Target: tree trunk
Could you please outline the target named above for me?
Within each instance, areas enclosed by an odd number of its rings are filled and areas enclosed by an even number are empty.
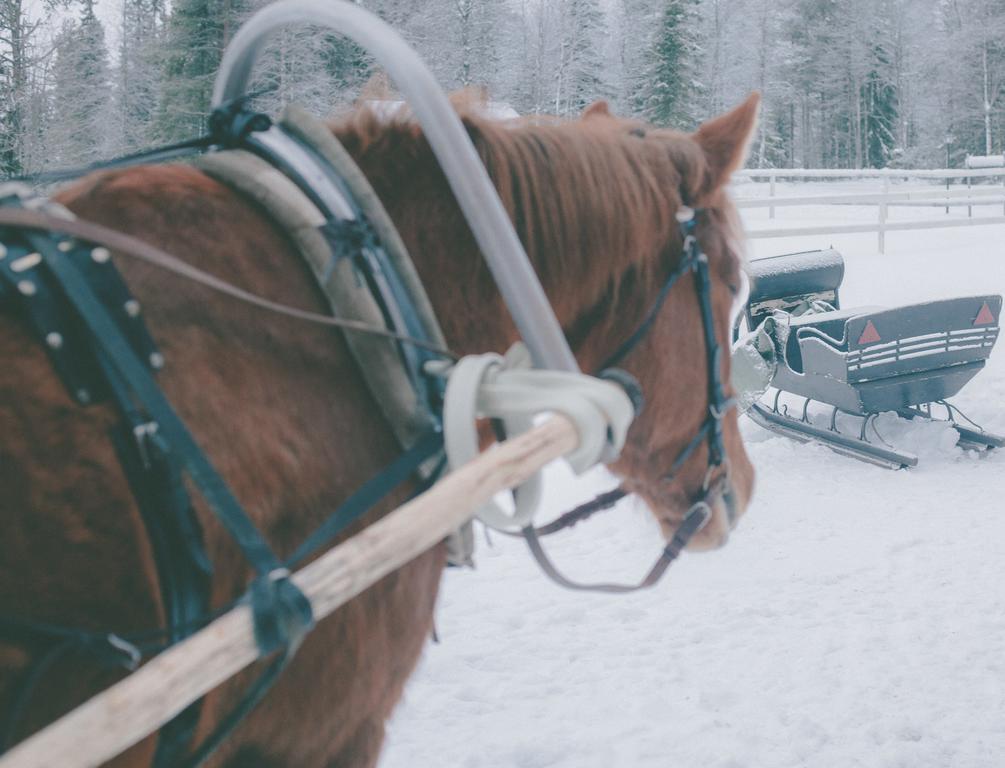
[[[766,96],[767,90],[767,62],[769,38],[768,31],[768,18],[766,6],[762,5],[759,23],[760,40],[758,66],[758,88],[764,99],[762,106],[762,112],[758,123],[759,137],[757,157],[757,168],[765,168],[765,162],[768,118],[769,114]]]
[[[985,36],[982,47],[983,92],[984,98],[983,102],[984,122],[985,144],[985,155],[992,155],[991,104],[990,81],[989,73],[988,56],[988,41]]]
[[[854,117],[854,131],[855,167],[859,169],[863,168],[863,164],[862,105],[861,88],[858,83],[853,81]]]

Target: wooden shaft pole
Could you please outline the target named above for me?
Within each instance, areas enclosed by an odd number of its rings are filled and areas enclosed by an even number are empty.
[[[0,760],[0,768],[87,768],[102,764],[150,734],[193,702],[258,659],[249,606],[238,606],[190,638],[161,653],[142,668],[16,746]],[[557,414],[533,430],[494,447],[370,527],[336,547],[295,574],[293,579],[311,601],[318,622],[385,576],[435,545],[471,517],[476,508],[500,491],[519,485],[545,464],[577,448],[577,431],[569,420]]]

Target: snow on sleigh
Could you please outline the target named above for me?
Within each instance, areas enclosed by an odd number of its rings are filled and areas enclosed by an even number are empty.
[[[958,434],[960,447],[982,450],[1004,446],[1005,438],[985,432],[947,401],[983,368],[998,337],[1002,296],[990,295],[961,297],[894,308],[872,307],[841,308],[839,293],[845,266],[840,253],[832,249],[776,256],[752,261],[748,270],[752,285],[744,317],[751,332],[735,347],[734,360],[750,349],[759,362],[764,382],[774,389],[748,402],[747,415],[764,428],[804,442],[815,441],[841,453],[884,467],[897,468],[917,465],[918,457],[887,444],[874,425],[879,413],[891,411],[905,418],[933,421],[942,413]],[[802,397],[802,408],[779,402],[783,392]],[[830,407],[829,417],[809,410],[814,401]],[[849,431],[842,413],[853,415],[858,434]]]

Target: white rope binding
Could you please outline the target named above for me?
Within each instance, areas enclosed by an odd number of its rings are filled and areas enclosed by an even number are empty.
[[[533,428],[535,416],[548,412],[559,412],[572,421],[579,435],[579,445],[565,458],[578,475],[600,462],[609,463],[619,456],[634,415],[633,405],[625,391],[617,384],[580,373],[532,369],[530,356],[522,343],[517,343],[503,356],[494,353],[464,357],[449,370],[444,409],[444,432],[446,453],[451,469],[462,467],[480,453],[477,418],[501,419],[507,436],[512,437]],[[487,502],[476,513],[477,518],[489,527],[505,530],[519,529],[531,523],[539,505],[541,493],[541,476],[540,471],[514,491],[515,510],[510,514],[494,501]]]

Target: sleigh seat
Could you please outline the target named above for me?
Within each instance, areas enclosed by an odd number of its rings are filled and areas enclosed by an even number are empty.
[[[779,362],[772,386],[861,415],[909,408],[921,404],[943,400],[956,394],[984,365],[998,336],[1002,297],[991,295],[961,297],[892,308],[874,306],[840,308],[839,291],[844,271],[843,259],[837,251],[831,249],[771,257],[750,262],[749,271],[753,282],[746,315],[750,328],[778,312],[793,313],[787,315],[788,334],[784,344],[784,359]]]

